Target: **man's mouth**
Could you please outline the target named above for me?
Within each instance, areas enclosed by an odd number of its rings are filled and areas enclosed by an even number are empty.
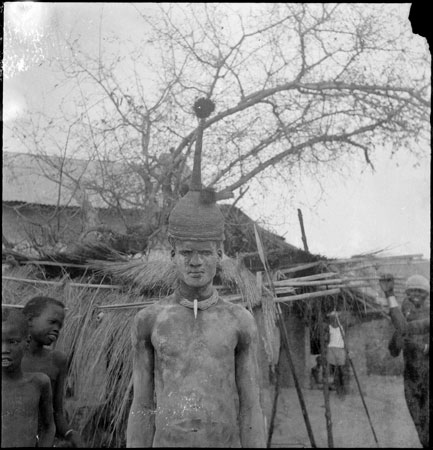
[[[2,365],[3,367],[8,366],[12,364],[12,359],[8,358],[2,357]]]
[[[203,272],[190,272],[189,275],[194,278],[201,277],[203,274]]]
[[[58,339],[58,335],[54,333],[50,333],[49,332],[48,337],[51,341],[52,342],[56,341]]]

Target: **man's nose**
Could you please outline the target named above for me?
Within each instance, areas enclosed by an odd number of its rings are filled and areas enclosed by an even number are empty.
[[[2,354],[5,354],[10,353],[10,349],[8,344],[4,342],[2,342]]]
[[[197,252],[194,252],[191,258],[190,263],[192,265],[201,265],[202,261],[202,260],[200,256]]]

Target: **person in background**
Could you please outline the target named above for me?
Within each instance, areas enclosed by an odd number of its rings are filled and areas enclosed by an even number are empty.
[[[429,356],[430,304],[429,300],[430,284],[426,278],[420,275],[413,275],[407,279],[405,291],[406,296],[402,303],[401,310],[394,294],[395,279],[392,274],[382,274],[379,283],[388,301],[389,311],[395,330],[388,347],[392,356],[397,357],[403,349],[404,369],[404,392],[407,405],[415,426],[421,443],[424,448],[429,448]]]
[[[73,447],[82,447],[81,438],[77,432],[70,428],[65,417],[64,407],[65,383],[67,375],[67,356],[59,350],[50,350],[47,346],[53,345],[57,340],[64,322],[65,312],[64,304],[60,301],[50,297],[38,296],[29,300],[24,307],[23,312],[28,321],[31,340],[22,362],[23,370],[30,372],[41,372],[47,374],[51,381],[54,417],[56,428],[56,436],[67,441]]]
[[[27,373],[22,371],[22,360],[25,350],[28,345],[28,325],[25,316],[18,310],[2,308],[2,370],[1,447],[37,447],[52,447],[55,433],[55,427],[53,415],[52,396],[50,381],[46,374],[37,372]],[[39,424],[39,443],[37,437],[38,433],[38,422]]]
[[[327,342],[327,361],[330,366],[330,373],[333,377],[333,386],[340,397],[347,393],[345,378],[346,353],[343,332],[344,334],[344,328],[339,324],[338,311],[333,311],[328,314],[329,321],[327,329],[325,333],[325,342]]]

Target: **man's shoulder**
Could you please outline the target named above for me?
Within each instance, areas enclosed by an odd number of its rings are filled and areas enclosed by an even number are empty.
[[[51,385],[50,379],[48,375],[44,373],[40,372],[24,372],[24,381],[29,384],[33,384],[37,386],[37,387],[41,389]]]
[[[220,296],[220,308],[223,308],[236,318],[240,322],[246,325],[255,323],[254,316],[246,307],[241,304],[233,303],[227,300]]]
[[[138,311],[135,316],[137,320],[148,320],[151,318],[155,318],[164,311],[168,308],[174,305],[175,301],[174,300],[174,294],[167,296],[162,298],[148,306]]]

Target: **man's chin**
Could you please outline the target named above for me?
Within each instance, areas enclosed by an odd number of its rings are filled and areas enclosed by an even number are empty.
[[[185,279],[185,284],[191,287],[202,287],[206,286],[212,282],[209,281],[202,277],[189,277]]]

